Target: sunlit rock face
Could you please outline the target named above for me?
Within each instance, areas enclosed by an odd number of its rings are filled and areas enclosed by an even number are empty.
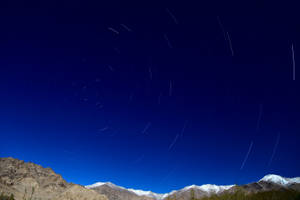
[[[75,184],[71,186],[66,190],[55,197],[54,200],[62,200],[60,199],[67,200],[82,200],[86,199],[91,200],[108,200],[108,199],[105,195],[99,194],[96,192],[92,190],[87,189],[82,186],[76,185]]]
[[[60,175],[55,173],[51,168],[45,168],[39,165],[32,163],[28,162],[8,157],[10,158],[0,158],[0,193],[2,192],[8,194],[14,194],[16,200],[27,199],[32,198],[44,200],[51,200],[55,199],[59,196],[63,198],[60,199],[68,199],[72,197],[75,200],[72,196],[83,196],[92,197],[96,200],[105,200],[106,196],[102,196],[95,192],[80,186],[76,186],[75,184],[67,183]]]

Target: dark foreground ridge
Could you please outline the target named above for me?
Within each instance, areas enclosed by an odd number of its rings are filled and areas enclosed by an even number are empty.
[[[0,158],[0,200],[159,200],[247,200],[300,200],[300,178],[285,178],[275,175],[268,175],[257,182],[238,186],[238,185],[223,186],[211,185],[204,185],[200,186],[192,185],[179,190],[164,194],[159,194],[148,191],[129,189],[109,183],[105,183],[99,182],[86,187],[71,183],[67,183],[61,176],[57,174],[50,168],[43,168],[42,166],[29,162],[27,162],[9,157],[10,158]]]

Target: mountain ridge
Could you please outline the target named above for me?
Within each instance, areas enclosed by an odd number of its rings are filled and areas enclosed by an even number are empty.
[[[165,199],[166,197],[171,196],[176,193],[179,192],[190,191],[188,190],[195,189],[200,190],[207,193],[209,195],[208,196],[212,194],[218,194],[229,190],[238,185],[218,185],[212,184],[194,185],[190,185],[185,187],[178,190],[174,190],[168,193],[157,193],[150,191],[146,191],[139,189],[126,188],[121,186],[119,186],[110,182],[97,182],[95,183],[90,185],[84,186],[90,189],[100,187],[103,185],[112,186],[116,188],[122,189],[133,192],[134,193],[139,196],[144,196],[152,198],[159,200]],[[273,174],[267,174],[269,175],[265,175],[262,179],[258,180],[258,182],[246,184],[243,186],[254,184],[258,184],[261,182],[271,183],[276,184],[283,186],[288,186],[294,184],[300,184],[300,177],[288,178]]]

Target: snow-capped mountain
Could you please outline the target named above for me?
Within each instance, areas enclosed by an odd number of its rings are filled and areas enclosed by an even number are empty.
[[[102,186],[107,186],[114,189],[121,190],[126,190],[135,194],[138,196],[144,196],[149,197],[155,199],[162,199],[167,195],[170,193],[163,194],[155,193],[151,191],[147,191],[136,189],[128,188],[130,189],[125,188],[121,186],[118,186],[110,182],[95,182],[97,183],[93,183],[95,184],[84,186],[89,189],[98,188]]]
[[[197,189],[200,190],[204,191],[208,193],[219,193],[229,189],[234,186],[236,185],[231,185],[221,186],[210,184],[204,184],[206,185],[202,185],[200,186],[194,185],[188,186],[182,189],[183,190]]]
[[[235,185],[222,186],[207,184],[199,186],[195,185],[187,186],[182,189],[178,190],[174,190],[169,193],[159,194],[161,193],[155,193],[151,191],[147,191],[136,189],[130,189],[132,188],[127,189],[123,187],[119,186],[116,185],[110,182],[98,182],[91,185],[87,185],[86,188],[97,190],[98,190],[104,187],[109,187],[116,190],[120,190],[127,191],[133,193],[138,196],[143,197],[148,197],[152,199],[161,200],[173,195],[179,194],[181,195],[185,193],[189,193],[192,189],[196,191],[198,192],[196,193],[203,193],[203,195],[206,195],[217,194],[227,190],[234,186]]]
[[[197,185],[193,185],[187,186],[179,190],[172,191],[172,192],[167,195],[164,196],[167,197],[169,196],[175,199],[184,200],[188,200],[191,198],[192,192],[196,199],[200,199],[203,197],[210,196],[214,194],[220,194],[225,191],[226,191],[235,186],[236,185],[220,185],[207,184],[199,186]]]
[[[91,189],[98,191],[99,193],[103,193],[109,196],[112,192],[111,191],[117,191],[122,198],[116,198],[116,192],[113,192],[114,198],[115,200],[124,199],[128,199],[123,197],[124,195],[130,199],[141,200],[147,199],[151,200],[155,199],[156,200],[162,200],[168,197],[172,197],[176,196],[176,199],[189,199],[190,195],[191,195],[191,191],[194,191],[195,197],[202,198],[200,197],[209,196],[213,194],[218,194],[222,193],[226,191],[234,190],[236,185],[222,185],[206,184],[198,186],[199,185],[190,185],[178,190],[174,190],[168,193],[161,194],[150,191],[146,191],[138,189],[127,188],[116,185],[110,182],[99,182],[85,187]],[[265,176],[256,183],[247,184],[242,186],[245,189],[250,191],[259,190],[264,190],[268,189],[269,185],[264,187],[263,183],[269,183],[274,184],[279,186],[277,187],[286,187],[293,184],[300,184],[300,177],[292,178],[286,178],[278,175],[270,174]],[[109,193],[108,190],[111,190]]]
[[[156,199],[162,199],[166,197],[169,193],[161,194],[152,192],[152,191],[137,190],[135,189],[127,189],[130,191],[134,193],[139,196],[145,196]]]
[[[84,186],[89,189],[90,189],[98,187],[105,185],[106,185],[112,188],[121,189],[125,189],[124,187],[118,186],[110,182],[98,182],[94,183],[95,184]]]
[[[106,195],[110,195],[109,191],[108,193],[108,188],[110,188],[114,190],[118,190],[118,191],[123,193],[122,195],[126,194],[128,196],[136,195],[138,197],[148,197],[152,199],[164,199],[168,194],[169,193],[163,194],[155,193],[151,191],[147,191],[136,189],[128,188],[128,189],[121,186],[118,186],[110,182],[97,182],[93,184],[85,186],[86,188],[93,189],[97,191],[106,193]],[[130,198],[133,199],[133,197]]]
[[[296,183],[300,183],[300,177],[290,178],[281,177],[281,176],[273,174],[270,174],[265,176],[259,181],[263,181],[277,184],[285,186],[290,185]]]

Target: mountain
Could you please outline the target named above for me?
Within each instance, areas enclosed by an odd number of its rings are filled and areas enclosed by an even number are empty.
[[[151,191],[147,191],[134,189],[127,189],[109,182],[97,182],[97,183],[90,185],[86,186],[87,188],[92,189],[102,194],[104,194],[111,200],[120,200],[125,198],[121,195],[116,195],[119,194],[125,194],[126,192],[126,196],[132,197],[130,199],[134,198],[135,199],[156,199],[161,200],[171,196],[175,196],[179,199],[189,199],[191,191],[192,189],[195,193],[195,197],[200,198],[204,196],[208,196],[211,194],[217,194],[229,189],[235,185],[224,186],[220,186],[208,184],[200,186],[194,185],[188,186],[182,189],[175,191],[177,190],[171,191],[173,192],[163,194],[155,193]],[[127,197],[124,199],[129,199]]]
[[[164,200],[172,199],[181,200],[200,199],[211,198],[215,198],[222,197],[223,195],[229,198],[235,198],[231,196],[244,195],[253,195],[267,193],[266,196],[275,191],[283,192],[285,194],[300,195],[300,178],[286,178],[276,175],[267,175],[261,179],[257,182],[247,184],[238,186],[239,185],[226,185],[220,186],[211,184],[207,184],[199,186],[195,185],[187,186],[181,189],[172,191],[171,193],[160,194],[149,191],[138,190],[132,189],[127,189],[109,182],[99,182],[91,185],[85,186],[100,193],[104,194],[111,200],[124,200],[133,199],[137,200],[141,199]],[[124,197],[123,194],[127,194]]]
[[[97,183],[90,185],[86,186],[86,188],[92,189],[96,191],[101,194],[103,194],[107,196],[109,200],[121,200],[119,199],[126,200],[148,200],[159,199],[159,194],[148,191],[139,190],[131,189],[127,189],[123,187],[115,185],[115,184],[108,182],[97,182]]]
[[[300,182],[300,177],[292,178],[285,178],[277,175],[271,174],[269,175],[267,175],[260,180],[259,182],[267,182],[276,184],[284,186],[288,186],[294,184],[299,184]]]
[[[32,199],[47,200],[54,200],[58,199],[63,200],[91,199],[96,200],[108,200],[105,196],[97,193],[82,186],[66,182],[60,175],[55,173],[51,168],[45,168],[39,165],[29,162],[28,162],[8,157],[10,158],[0,158],[0,193],[9,194],[7,195],[13,194],[16,200]]]
[[[92,185],[84,186],[66,182],[61,175],[57,174],[50,168],[45,168],[36,164],[12,158],[0,158],[0,193],[7,195],[13,194],[16,200],[105,200],[192,200],[221,200],[225,199],[238,200],[272,200],[276,197],[276,200],[300,200],[300,177],[292,178],[287,178],[272,174],[265,176],[257,182],[241,185],[226,185],[222,186],[207,184],[199,186],[195,185],[191,185],[178,190],[171,191],[170,193],[160,194],[149,191],[133,189],[128,189],[114,184],[110,182],[98,182]]]
[[[85,187],[75,184],[74,184],[63,192],[57,195],[54,199],[55,200],[94,200],[108,200],[108,199],[105,195],[101,194],[98,193],[92,190],[86,189]]]
[[[219,194],[229,189],[235,185],[221,186],[209,184],[204,184],[206,185],[196,186],[198,185],[193,185],[185,187],[184,188],[177,191],[173,191],[173,192],[167,195],[167,197],[172,198],[176,198],[176,200],[189,200],[192,198],[201,199],[201,198],[210,196],[213,194]]]

